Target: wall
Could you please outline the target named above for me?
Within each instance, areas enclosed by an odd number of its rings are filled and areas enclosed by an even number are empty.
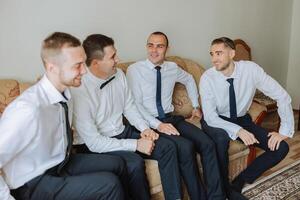
[[[293,104],[293,108],[298,109],[299,109],[300,101],[300,91],[299,87],[300,83],[299,79],[300,75],[300,38],[299,40],[300,32],[300,2],[299,0],[295,0],[294,3],[293,7],[292,24],[291,34],[290,45],[288,70],[287,83],[287,88],[289,93],[292,97],[293,101],[292,104]]]
[[[53,0],[49,1],[31,0],[0,0],[0,49],[1,71],[0,78],[17,78],[23,80],[34,80],[44,71],[39,56],[40,42],[52,31],[63,31],[71,33],[83,39],[90,33],[102,33],[111,36],[115,39],[118,50],[119,56],[123,61],[141,59],[145,57],[145,41],[150,32],[158,30],[165,32],[169,37],[171,44],[170,54],[184,56],[202,63],[206,68],[210,67],[209,48],[211,40],[220,36],[226,36],[234,38],[243,38],[251,46],[254,60],[261,65],[269,73],[285,86],[286,82],[292,5],[294,1],[270,0],[191,0],[187,1],[175,0],[154,0],[150,1],[134,0],[121,1],[115,0],[104,1],[96,0]]]

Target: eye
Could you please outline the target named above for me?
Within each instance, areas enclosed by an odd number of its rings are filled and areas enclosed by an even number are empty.
[[[83,65],[83,63],[78,63],[75,65],[75,69],[80,69]]]

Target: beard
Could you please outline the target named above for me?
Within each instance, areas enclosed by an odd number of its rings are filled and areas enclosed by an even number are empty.
[[[80,76],[72,79],[70,79],[62,78],[61,81],[61,83],[67,87],[79,87],[81,84],[81,78]]]
[[[218,68],[216,66],[217,71],[223,71],[229,68],[230,64],[230,62],[229,62],[227,63],[226,63]]]

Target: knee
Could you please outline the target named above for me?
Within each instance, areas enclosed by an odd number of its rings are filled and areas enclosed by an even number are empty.
[[[218,134],[218,136],[217,136],[215,141],[218,148],[219,147],[224,148],[228,148],[230,140],[231,140],[228,135],[226,131],[221,132],[223,133]]]
[[[164,155],[169,155],[176,156],[177,154],[177,148],[176,144],[172,141],[168,140],[164,140],[162,141],[164,142],[159,144],[159,148],[161,149],[161,154]]]
[[[184,156],[190,156],[195,154],[195,150],[193,142],[192,142],[188,140],[184,140],[184,142],[180,142],[182,143],[178,145],[180,145],[179,148],[180,154],[182,154]]]
[[[113,198],[115,199],[115,197],[118,199],[123,199],[123,188],[121,183],[118,177],[115,175],[111,173],[107,173],[103,175],[102,175],[100,180],[105,180],[105,188],[102,187],[104,186],[99,187],[99,193],[101,194],[105,193],[103,194],[107,195],[107,197],[108,199]],[[102,190],[104,189],[105,191]]]
[[[285,158],[286,154],[287,155],[289,151],[289,144],[288,146],[287,142],[283,141],[282,140],[279,146],[279,148],[276,153],[277,153],[278,157],[281,159]]]
[[[201,153],[202,156],[208,155],[206,156],[215,155],[216,155],[216,146],[214,142],[212,141],[205,141],[205,143],[203,143],[202,147],[202,151],[198,153]]]
[[[145,164],[144,159],[137,155],[134,159],[130,164],[131,165],[127,167],[132,168],[128,171],[133,172],[140,171],[144,171],[145,169]]]
[[[127,168],[125,160],[120,157],[116,157],[114,161],[114,173],[118,174],[123,172],[127,170]]]

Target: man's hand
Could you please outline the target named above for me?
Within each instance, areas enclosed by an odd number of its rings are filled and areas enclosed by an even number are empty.
[[[271,151],[278,150],[279,146],[281,141],[285,140],[288,137],[279,134],[278,132],[270,132],[268,135],[269,139],[268,142],[268,146]]]
[[[158,139],[159,138],[159,134],[154,131],[153,130],[149,128],[150,129],[145,129],[143,132],[142,131],[140,135],[141,137],[142,138],[154,141]]]
[[[200,121],[202,117],[202,113],[200,109],[201,108],[195,108],[192,110],[192,114],[191,117],[187,120],[191,120],[191,121],[195,118],[199,118]]]
[[[138,151],[147,155],[151,155],[151,154],[153,150],[155,145],[153,141],[148,139],[142,138],[141,138],[137,140],[137,151]]]
[[[237,135],[244,143],[244,144],[248,146],[249,145],[251,145],[255,143],[259,143],[259,141],[255,138],[253,134],[244,129],[240,129],[237,134]]]
[[[172,124],[168,123],[160,123],[157,129],[160,132],[164,133],[168,135],[180,135],[180,134],[177,130]]]

